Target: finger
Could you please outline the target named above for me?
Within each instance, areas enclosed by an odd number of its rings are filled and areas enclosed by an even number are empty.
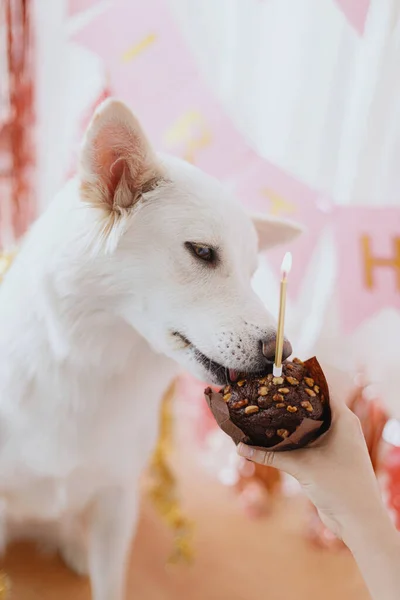
[[[239,455],[251,461],[262,465],[275,466],[275,453],[273,452],[265,451],[261,449],[250,446],[246,444],[240,443],[237,449]]]
[[[261,448],[249,446],[240,442],[237,450],[239,455],[253,462],[266,466],[272,467],[285,472],[295,477],[298,475],[296,465],[299,461],[295,459],[293,463],[293,454],[297,454],[299,459],[302,452],[301,450],[294,452],[276,452],[265,450]]]

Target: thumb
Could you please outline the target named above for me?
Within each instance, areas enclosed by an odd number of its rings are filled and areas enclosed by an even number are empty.
[[[262,449],[263,448],[249,446],[243,443],[239,443],[237,451],[240,456],[259,464],[276,468],[292,475],[294,474],[293,463],[292,457],[290,456],[291,452],[275,452]]]

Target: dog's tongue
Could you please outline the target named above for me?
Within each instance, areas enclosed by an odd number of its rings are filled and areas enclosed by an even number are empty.
[[[235,382],[238,378],[239,375],[237,371],[233,369],[229,369],[229,377],[231,381],[231,382]]]

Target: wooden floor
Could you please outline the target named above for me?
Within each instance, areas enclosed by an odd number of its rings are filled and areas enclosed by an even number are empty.
[[[232,492],[210,479],[187,458],[188,463],[180,465],[182,491],[187,512],[196,523],[196,561],[192,567],[183,566],[165,569],[165,560],[171,547],[169,534],[148,504],[144,502],[138,535],[133,546],[129,577],[127,599],[132,600],[264,600],[365,600],[369,598],[353,561],[347,551],[336,553],[312,549],[301,534],[304,522],[298,500],[283,500],[275,504],[271,517],[261,521],[249,521],[242,513]],[[10,549],[3,564],[13,583],[12,600],[90,600],[88,584],[69,572],[57,557],[49,558],[39,556],[32,547],[19,545]]]

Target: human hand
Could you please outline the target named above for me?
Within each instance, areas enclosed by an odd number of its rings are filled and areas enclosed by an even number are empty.
[[[240,455],[257,463],[275,467],[295,477],[301,485],[303,490],[316,507],[323,522],[334,533],[345,541],[356,524],[370,521],[375,511],[385,511],[359,420],[343,402],[331,400],[332,416],[332,424],[330,430],[310,446],[300,450],[276,453],[253,448],[244,444],[239,444],[238,451]]]

